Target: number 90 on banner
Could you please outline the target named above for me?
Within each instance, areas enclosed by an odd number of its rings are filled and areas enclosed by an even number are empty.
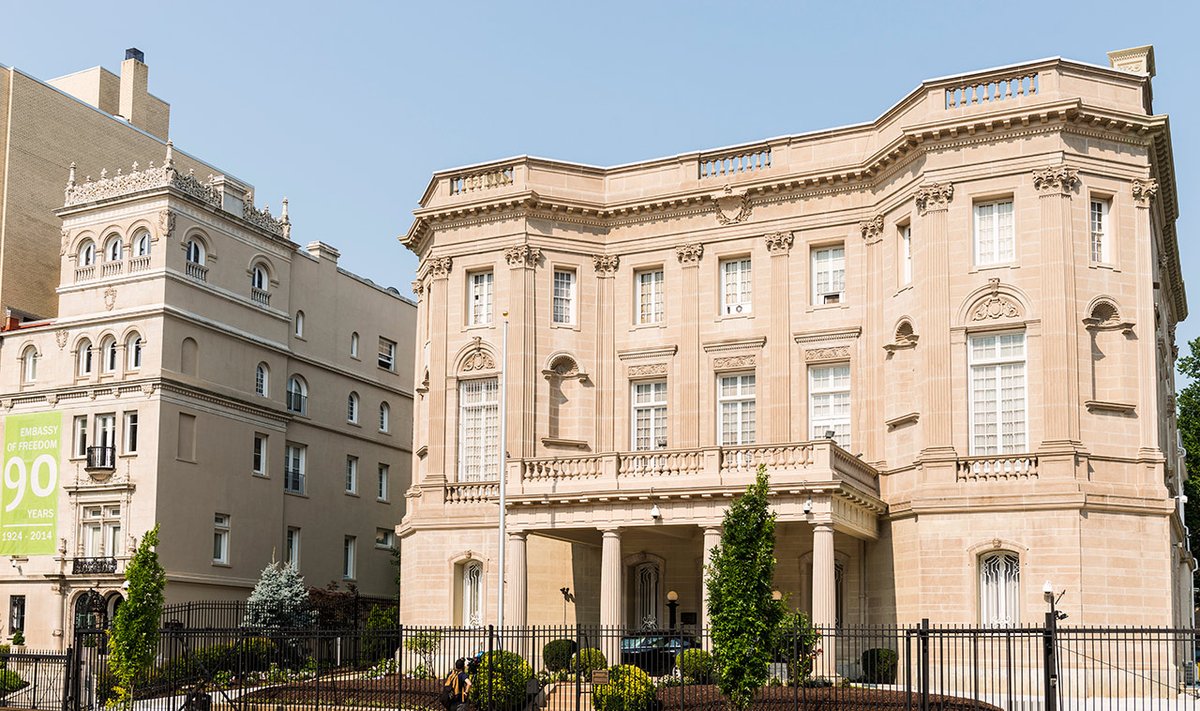
[[[10,416],[4,419],[4,458],[0,491],[0,556],[54,555],[57,536],[58,501],[60,488],[60,437],[62,417],[58,412]]]

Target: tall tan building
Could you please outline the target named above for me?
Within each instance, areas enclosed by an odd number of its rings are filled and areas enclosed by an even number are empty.
[[[252,186],[225,175],[203,180],[177,164],[168,143],[154,162],[101,172],[90,180],[71,169],[64,194],[60,183],[56,258],[58,310],[54,318],[29,322],[10,317],[0,337],[0,412],[3,416],[7,486],[0,486],[0,592],[6,606],[5,633],[23,627],[28,644],[41,648],[67,645],[76,619],[88,616],[91,591],[103,597],[110,613],[121,600],[124,569],[138,539],[156,523],[161,526],[159,552],[167,573],[167,601],[245,598],[264,566],[274,559],[295,563],[310,585],[353,584],[365,595],[394,595],[393,524],[402,513],[411,456],[414,303],[339,268],[337,249],[317,241],[302,248],[292,241],[285,203],[279,219],[254,204]]]
[[[505,585],[506,622],[664,625],[668,591],[677,593],[684,624],[704,624],[703,572],[728,503],[766,464],[779,518],[776,587],[819,623],[912,622],[1007,624],[1041,620],[1044,582],[1067,592],[1060,605],[1076,623],[1182,624],[1191,608],[1191,564],[1177,496],[1184,475],[1173,412],[1174,325],[1188,313],[1174,229],[1178,208],[1167,117],[1152,110],[1153,51],[1148,47],[1110,53],[1110,67],[1055,58],[927,81],[870,123],[607,168],[524,157],[435,173],[403,243],[420,256],[414,480],[401,526],[404,622],[494,624],[500,585]],[[506,572],[498,570],[498,482],[507,484]],[[509,323],[508,360],[502,358],[502,324]]]

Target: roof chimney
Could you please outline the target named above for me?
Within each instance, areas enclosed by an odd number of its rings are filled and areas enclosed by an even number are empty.
[[[125,55],[125,59],[133,59],[144,64],[144,54],[139,48],[128,48]]]
[[[126,58],[121,64],[118,114],[131,124],[163,140],[168,137],[169,115],[169,108],[167,104],[148,93],[148,80],[149,68],[144,62],[144,53],[136,48],[128,48],[126,52]]]

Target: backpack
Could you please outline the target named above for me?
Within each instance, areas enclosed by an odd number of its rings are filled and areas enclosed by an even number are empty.
[[[458,670],[454,670],[445,680],[441,688],[439,696],[439,701],[444,708],[449,709],[461,701],[460,682],[459,674]]]

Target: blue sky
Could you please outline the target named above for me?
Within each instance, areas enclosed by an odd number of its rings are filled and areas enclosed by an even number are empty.
[[[99,64],[116,70],[127,46],[141,48],[151,69],[151,91],[172,104],[172,136],[178,146],[256,185],[258,198],[277,212],[280,197],[289,196],[295,241],[323,240],[340,248],[344,267],[407,293],[416,259],[395,240],[411,223],[411,211],[436,169],[522,154],[607,165],[871,120],[915,87],[922,79],[1043,57],[1062,56],[1104,65],[1107,50],[1152,43],[1156,50],[1155,111],[1171,114],[1182,217],[1178,225],[1186,279],[1192,281],[1192,309],[1200,315],[1196,199],[1200,185],[1200,40],[1200,3],[1060,2],[709,2],[365,3],[178,3],[13,2],[0,29],[0,61],[45,79]],[[1179,328],[1179,345],[1200,334],[1199,315]]]

